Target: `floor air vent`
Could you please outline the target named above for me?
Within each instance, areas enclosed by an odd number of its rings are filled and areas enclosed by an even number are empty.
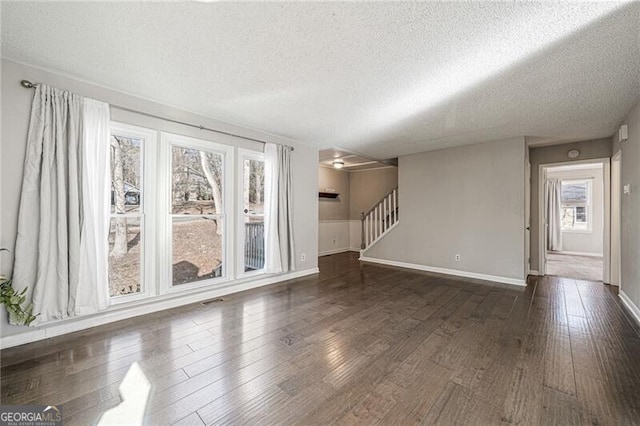
[[[225,300],[222,298],[215,298],[217,299],[213,299],[206,301],[205,301],[200,304],[204,305],[208,305],[210,304],[223,302]]]

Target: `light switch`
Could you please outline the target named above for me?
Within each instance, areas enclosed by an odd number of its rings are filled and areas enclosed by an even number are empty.
[[[629,184],[625,184],[623,187],[623,193],[626,194],[630,194],[631,192],[631,185]]]
[[[619,138],[619,142],[624,142],[628,140],[628,126],[626,123],[619,128],[618,136]]]

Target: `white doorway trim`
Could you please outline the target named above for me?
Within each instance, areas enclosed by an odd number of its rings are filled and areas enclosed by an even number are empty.
[[[524,225],[525,229],[525,256],[524,261],[525,269],[524,273],[525,279],[533,273],[531,269],[531,252],[530,248],[531,240],[531,198],[531,164],[529,158],[526,158],[525,163],[525,221]]]
[[[610,273],[610,285],[620,286],[621,280],[621,210],[622,190],[621,161],[622,151],[618,150],[612,157],[611,162],[611,250]]]
[[[538,268],[538,273],[542,276],[546,275],[546,258],[547,236],[546,210],[545,189],[546,169],[553,167],[563,166],[577,164],[603,164],[603,195],[604,201],[603,206],[604,210],[603,214],[604,218],[603,247],[603,283],[610,283],[611,249],[611,164],[611,159],[607,157],[592,159],[539,164],[538,183],[538,257],[539,261]]]

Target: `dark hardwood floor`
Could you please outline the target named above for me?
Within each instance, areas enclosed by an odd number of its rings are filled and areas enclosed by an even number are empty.
[[[552,277],[532,278],[525,288],[359,263],[354,253],[321,257],[319,275],[229,296],[219,303],[191,305],[1,351],[1,404],[62,404],[66,425],[95,423],[104,411],[120,404],[119,386],[132,363],[138,363],[152,386],[145,413],[145,424],[374,424],[583,424],[640,424],[640,329],[622,307],[614,290],[600,283]]]

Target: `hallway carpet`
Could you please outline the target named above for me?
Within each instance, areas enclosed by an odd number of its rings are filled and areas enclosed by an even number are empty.
[[[603,258],[590,256],[571,255],[559,253],[547,253],[547,275],[549,275],[593,281],[603,281]]]

